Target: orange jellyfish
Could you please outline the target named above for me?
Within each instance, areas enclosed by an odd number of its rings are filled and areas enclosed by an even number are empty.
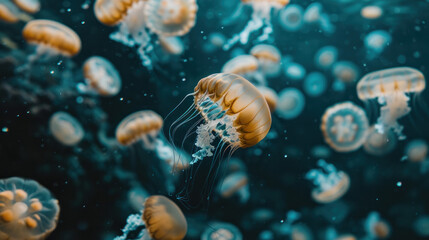
[[[49,190],[42,186],[37,182],[33,180],[28,180],[15,177],[0,180],[0,239],[17,239],[40,240],[45,239],[56,228],[59,215],[60,208],[56,199],[54,199]]]
[[[10,1],[0,0],[0,20],[1,20],[7,23],[15,23],[21,20],[27,22],[32,18],[22,12],[13,4]]]
[[[180,208],[171,200],[161,195],[155,195],[147,198],[144,204],[142,214],[133,214],[128,217],[126,226],[123,229],[123,235],[115,238],[114,240],[125,240],[130,232],[134,231],[143,226],[146,227],[138,235],[137,239],[170,240],[183,240],[187,232],[187,222]]]
[[[104,58],[99,56],[93,56],[86,60],[83,66],[83,73],[86,83],[87,84],[82,83],[78,84],[78,90],[83,93],[91,93],[98,94],[102,96],[114,96],[120,91],[121,87],[121,78],[117,70],[111,62]]]
[[[54,113],[51,117],[49,121],[49,127],[51,132],[55,138],[57,140],[61,143],[66,146],[73,146],[79,143],[83,139],[84,135],[84,130],[82,126],[74,117],[67,113],[59,111],[59,112]]]
[[[173,55],[181,55],[184,51],[184,45],[181,39],[177,37],[161,37],[160,35],[159,39],[159,43],[164,51],[168,54]]]
[[[28,12],[33,14],[39,12],[40,10],[41,5],[39,0],[13,0],[13,1],[18,7],[24,11]]]
[[[222,68],[222,73],[230,73],[237,74],[243,77],[253,83],[260,85],[265,85],[265,79],[263,75],[259,70],[259,63],[257,58],[251,55],[238,55],[225,63]]]
[[[274,112],[276,109],[278,101],[279,98],[277,93],[272,89],[268,87],[262,86],[258,86],[258,89],[264,97],[265,99],[266,100],[271,112]]]
[[[407,95],[411,93],[419,93],[425,89],[425,79],[422,73],[416,69],[407,67],[397,67],[374,72],[365,75],[357,84],[357,89],[358,97],[363,100],[377,99],[380,106],[381,104],[380,115],[375,126],[378,132],[382,133],[391,129],[395,132],[400,140],[407,138],[402,134],[403,126],[398,123],[398,119],[408,114],[412,110],[408,105],[409,98]]]
[[[230,174],[226,176],[220,186],[219,191],[221,197],[226,199],[231,197],[236,194],[238,195],[241,203],[243,203],[247,202],[250,197],[250,193],[247,174],[243,172],[236,172]]]
[[[265,41],[269,39],[270,35],[273,31],[271,20],[271,14],[272,10],[279,10],[285,7],[289,2],[289,0],[241,0],[242,4],[235,15],[239,15],[242,10],[242,6],[250,6],[253,10],[252,14],[251,19],[240,33],[235,35],[230,39],[227,42],[224,46],[224,50],[228,50],[239,41],[242,44],[247,44],[251,33],[255,32],[262,29],[262,34],[258,37],[258,41]]]
[[[366,141],[364,143],[364,150],[369,154],[376,156],[382,156],[387,154],[393,151],[395,148],[397,144],[397,139],[394,132],[391,130],[386,131],[382,133],[378,132],[375,126],[371,126],[368,130]]]
[[[259,65],[260,69],[265,76],[270,77],[275,77],[279,75],[281,70],[280,63],[281,65],[281,54],[278,48],[272,45],[264,44],[258,44],[251,48],[250,53],[252,55],[257,58]]]

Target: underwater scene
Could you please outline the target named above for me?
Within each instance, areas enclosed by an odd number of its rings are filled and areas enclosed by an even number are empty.
[[[0,0],[0,240],[251,240],[429,240],[429,95],[426,85],[429,68],[429,0]]]

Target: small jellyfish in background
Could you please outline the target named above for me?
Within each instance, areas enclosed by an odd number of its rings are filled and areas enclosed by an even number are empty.
[[[241,203],[245,203],[249,200],[250,196],[250,192],[248,182],[249,181],[246,173],[244,172],[235,172],[226,176],[221,183],[219,190],[221,197],[226,199],[230,198],[234,195],[238,195]]]
[[[280,66],[281,62],[281,54],[278,48],[272,45],[264,44],[258,44],[251,48],[250,53],[253,56],[258,60],[259,66],[259,70],[267,77],[275,77],[279,75],[281,70]]]
[[[381,133],[374,127],[376,126],[371,126],[368,130],[367,138],[366,139],[364,143],[364,150],[369,154],[376,156],[382,156],[387,154],[393,151],[395,148],[397,144],[397,139],[394,132],[390,130],[389,130],[385,132]]]
[[[381,219],[379,213],[375,212],[371,212],[368,216],[364,222],[364,227],[367,235],[365,239],[365,240],[380,239],[385,239],[389,237],[391,230],[391,229],[389,225],[385,220]]]
[[[239,41],[242,44],[247,44],[251,33],[262,29],[262,35],[258,36],[258,41],[265,41],[269,39],[271,34],[273,30],[271,23],[271,14],[272,10],[279,10],[285,7],[289,2],[289,0],[241,0],[242,4],[235,15],[239,15],[242,10],[243,6],[250,6],[253,10],[252,14],[251,19],[240,33],[235,35],[230,39],[226,43],[223,48],[224,50],[228,50]]]
[[[367,74],[357,83],[357,92],[359,99],[364,100],[377,99],[379,104],[381,105],[380,111],[380,115],[375,126],[378,131],[382,133],[391,129],[395,132],[400,140],[407,138],[402,134],[403,126],[398,123],[398,119],[410,113],[411,109],[408,105],[409,98],[407,95],[411,93],[419,93],[425,89],[425,79],[422,73],[416,69],[407,67],[398,67],[378,71]]]
[[[238,55],[225,63],[222,68],[221,73],[228,73],[237,74],[243,77],[256,85],[265,85],[266,81],[264,76],[260,70],[259,72],[259,63],[257,58],[251,55]]]
[[[313,147],[310,152],[312,157],[318,159],[327,159],[331,157],[332,153],[331,149],[328,147],[324,145],[317,145]]]
[[[326,77],[321,73],[319,72],[313,72],[308,74],[303,83],[303,89],[306,94],[311,97],[318,97],[320,96],[326,91],[328,84]]]
[[[318,25],[321,29],[322,31],[327,33],[330,34],[334,32],[335,31],[335,27],[331,22],[329,15],[323,11],[323,7],[320,3],[316,2],[309,4],[304,13],[303,19],[306,24]]]
[[[204,44],[203,46],[203,50],[207,53],[212,53],[218,50],[222,49],[222,48],[226,41],[226,38],[222,33],[218,32],[213,32],[215,33],[210,33],[207,40]]]
[[[291,240],[313,240],[313,236],[308,226],[302,223],[298,224],[293,225],[291,235],[290,234]]]
[[[120,91],[122,82],[119,74],[117,70],[113,64],[108,60],[102,57],[98,56],[92,56],[84,62],[82,69],[85,83],[79,83],[77,86],[79,92],[83,93],[87,93],[104,96],[114,96]]]
[[[187,222],[185,217],[179,207],[172,201],[164,196],[155,195],[146,199],[141,214],[133,214],[128,217],[126,225],[122,230],[124,234],[113,239],[116,240],[126,240],[128,235],[138,230],[139,228],[144,227],[144,229],[139,232],[136,239],[170,240],[183,240],[187,231]]]
[[[264,97],[265,99],[266,100],[271,112],[274,112],[277,106],[278,100],[278,96],[276,92],[272,89],[268,87],[262,86],[258,86],[258,89]]]
[[[164,52],[165,53],[169,55],[181,55],[185,51],[185,47],[183,42],[181,38],[177,37],[165,37],[159,36],[158,40],[161,47]]]
[[[375,30],[366,35],[364,39],[364,44],[367,52],[367,56],[368,60],[372,60],[379,56],[384,50],[385,48],[391,44],[392,40],[391,34],[386,31],[382,30]]]
[[[49,128],[51,132],[55,139],[61,143],[66,146],[73,146],[79,143],[83,139],[84,135],[84,130],[81,124],[74,117],[67,113],[59,111],[59,112],[54,113],[51,117],[49,121]]]
[[[426,141],[421,139],[416,139],[407,143],[404,153],[405,157],[404,160],[406,159],[407,160],[414,163],[418,163],[422,164],[420,169],[422,173],[424,173],[428,171],[429,167],[429,160],[428,155],[429,147]]]
[[[127,195],[128,202],[131,207],[134,211],[140,211],[145,201],[150,195],[145,189],[138,184],[136,184],[130,190]]]
[[[350,178],[345,172],[337,170],[333,164],[329,164],[324,160],[320,159],[316,164],[322,169],[313,169],[308,172],[305,176],[305,178],[313,182],[316,187],[311,194],[314,201],[324,204],[333,202],[341,198],[348,190],[350,186]]]
[[[324,70],[327,70],[331,68],[333,64],[337,61],[338,55],[338,51],[336,47],[332,46],[326,46],[321,48],[315,53],[314,60],[316,66]]]
[[[19,10],[17,6],[11,3],[10,0],[0,0],[0,20],[4,22],[12,24],[21,21],[27,22],[31,20],[31,17],[24,13]]]
[[[425,237],[429,237],[429,216],[427,215],[421,215],[413,224],[413,228],[416,233],[420,236]]]
[[[305,105],[305,98],[303,94],[299,89],[295,88],[285,88],[279,93],[279,97],[277,106],[276,108],[276,112],[281,118],[286,119],[293,119],[297,117],[301,114],[304,109]]]
[[[28,180],[15,177],[0,180],[0,239],[17,239],[40,240],[45,239],[49,234],[55,230],[58,221],[60,209],[58,202],[51,194],[49,190],[42,186],[37,182],[33,180]]]
[[[341,61],[334,63],[334,64],[332,68],[332,73],[335,79],[334,86],[334,90],[342,90],[344,89],[346,85],[350,85],[354,83],[358,79],[359,75],[359,68],[353,62],[347,61]]]
[[[356,150],[362,146],[366,139],[369,126],[368,119],[364,110],[360,107],[351,102],[342,102],[344,103],[339,103],[327,108],[321,119],[321,128],[325,141],[330,147],[339,152],[348,152]]]
[[[336,230],[333,228],[331,227],[326,230],[325,237],[326,240],[357,240],[357,239],[354,235],[350,234],[338,234]]]
[[[279,22],[281,27],[287,31],[291,31],[292,32],[297,31],[301,28],[303,24],[303,20],[304,10],[300,5],[296,4],[289,4],[286,8],[282,9],[279,14]]]
[[[278,224],[274,225],[274,231],[278,234],[282,236],[291,236],[294,228],[295,223],[301,218],[301,213],[298,212],[293,210],[291,210],[286,213],[286,218]]]
[[[243,237],[240,231],[237,227],[232,224],[224,222],[211,222],[202,234],[201,236],[201,240],[241,240],[244,238]]]
[[[383,14],[383,10],[380,6],[374,5],[367,5],[362,8],[360,14],[361,12],[361,16],[366,19],[372,20],[380,18]]]
[[[39,0],[13,0],[14,3],[22,10],[32,14],[36,13],[40,11],[41,5]]]
[[[290,58],[286,57],[287,58],[284,58],[283,64],[284,72],[287,78],[294,81],[299,81],[305,78],[306,74],[306,70],[303,65],[300,64],[292,61]]]

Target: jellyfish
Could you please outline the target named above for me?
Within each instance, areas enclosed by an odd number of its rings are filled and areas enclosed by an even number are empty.
[[[317,2],[313,3],[311,3],[306,9],[304,13],[303,19],[306,23],[311,24],[315,23],[319,23],[323,10],[323,8],[321,4]]]
[[[299,81],[305,78],[306,74],[306,69],[300,64],[286,59],[283,64],[284,64],[284,72],[287,78],[294,81]]]
[[[55,230],[58,221],[60,208],[56,199],[51,195],[50,191],[34,180],[24,179],[15,177],[0,180],[0,239],[22,239],[41,240],[46,238],[49,234]]]
[[[269,39],[270,35],[273,31],[271,23],[271,14],[272,10],[279,10],[285,7],[289,2],[289,0],[241,0],[242,4],[237,15],[238,15],[241,10],[242,6],[251,6],[253,11],[251,19],[240,33],[235,35],[230,39],[226,43],[223,48],[224,50],[228,50],[234,45],[238,42],[244,45],[248,42],[249,38],[252,33],[262,29],[262,34],[258,37],[258,41],[265,41]]]
[[[126,240],[128,235],[138,230],[139,228],[144,227],[137,235],[137,239],[146,240],[183,240],[187,231],[187,222],[180,208],[172,201],[166,197],[159,195],[154,195],[147,198],[144,204],[142,212],[139,214],[133,214],[128,217],[126,225],[122,230],[123,234],[113,239],[116,240]]]
[[[398,67],[378,71],[367,74],[357,83],[357,89],[358,97],[362,100],[367,100],[377,98],[378,102],[381,106],[380,115],[375,126],[378,131],[382,133],[391,129],[397,134],[399,140],[404,140],[406,137],[402,134],[403,126],[397,122],[398,119],[408,114],[412,109],[408,106],[409,97],[407,95],[414,92],[417,93],[423,91],[425,88],[425,79],[422,73],[416,69],[407,67]]]
[[[120,91],[121,87],[121,78],[117,70],[112,63],[108,60],[102,57],[98,56],[92,56],[84,62],[83,67],[83,75],[85,80],[85,84],[80,82],[77,86],[79,92],[84,93],[90,93],[99,95],[104,96],[114,96]]]
[[[185,47],[182,40],[178,37],[163,37],[161,36],[158,38],[159,42],[159,43],[164,51],[166,53],[169,55],[179,55],[183,54]]]
[[[326,91],[328,83],[326,78],[322,73],[318,72],[313,72],[308,74],[303,83],[303,89],[306,94],[311,97],[318,97],[320,96]]]
[[[18,6],[21,9],[29,13],[33,13],[32,14],[39,12],[40,10],[41,5],[39,0],[13,0],[13,1],[17,7]]]
[[[406,160],[416,163],[420,163],[421,165],[421,173],[424,173],[428,171],[429,167],[429,160],[428,155],[429,147],[426,141],[421,139],[416,139],[407,143],[405,147],[405,156]]]
[[[51,116],[49,122],[49,127],[51,132],[55,139],[61,143],[66,146],[72,146],[76,145],[83,139],[84,135],[84,130],[81,124],[74,117],[69,114],[65,112],[60,111],[55,113]]]
[[[328,240],[357,240],[357,239],[354,235],[350,234],[343,234],[339,235],[335,229],[331,227],[326,230],[325,239]]]
[[[208,37],[208,40],[205,44],[204,42],[203,48],[206,53],[212,53],[216,51],[217,50],[222,49],[222,48],[226,41],[226,38],[222,33],[218,32],[213,32],[215,33],[210,33]]]
[[[242,235],[240,231],[237,227],[232,224],[224,222],[211,222],[213,223],[209,223],[209,225],[205,230],[201,236],[201,240],[241,240],[243,239]]]
[[[371,212],[368,216],[364,223],[365,229],[367,235],[367,239],[385,239],[389,237],[391,230],[389,225],[385,220],[381,219],[379,213],[375,212]]]
[[[337,61],[338,55],[338,51],[336,47],[332,46],[327,46],[320,48],[316,53],[314,59],[315,65],[320,68],[324,70],[330,69],[333,64]]]
[[[260,231],[259,238],[257,239],[262,240],[274,240],[274,233],[272,231],[268,230],[265,230],[261,232]]]
[[[324,145],[317,145],[313,147],[312,147],[310,151],[312,157],[318,159],[327,159],[331,157],[332,153],[329,147],[328,147]]]
[[[272,89],[268,87],[262,86],[258,86],[258,89],[264,97],[269,107],[271,112],[274,112],[277,106],[278,100],[278,96],[276,92]]]
[[[344,85],[353,83],[358,79],[359,75],[359,68],[353,62],[347,61],[341,61],[334,63],[332,69],[332,73],[335,79],[335,81],[339,83]]]
[[[274,227],[276,232],[280,235],[285,236],[291,236],[291,235],[293,232],[294,226],[297,221],[301,218],[301,213],[298,212],[293,210],[291,210],[286,213],[286,217],[285,220],[281,221],[281,224]]]
[[[225,63],[222,68],[221,73],[230,73],[237,74],[243,77],[253,83],[257,85],[265,85],[266,80],[264,76],[259,69],[259,63],[257,58],[251,55],[238,55]]]
[[[390,130],[389,130],[385,132],[381,133],[377,130],[375,126],[371,126],[368,130],[367,137],[364,143],[364,150],[369,154],[377,156],[382,156],[387,154],[393,151],[395,148],[397,144],[397,139],[394,132]]]
[[[281,54],[278,48],[272,45],[264,44],[258,44],[251,48],[250,53],[251,55],[255,57],[258,61],[259,68],[264,75],[264,76],[269,77],[275,77],[279,75],[281,70],[280,66],[281,62]]]
[[[248,178],[246,173],[244,172],[237,172],[229,174],[225,177],[221,183],[219,190],[219,192],[222,198],[229,198],[236,194],[238,195],[241,203],[245,203],[249,200],[250,196],[250,192],[248,182]]]
[[[325,204],[333,202],[341,198],[348,190],[350,186],[350,180],[349,176],[345,172],[337,170],[333,164],[329,164],[324,160],[320,159],[316,164],[322,169],[313,169],[308,172],[305,176],[305,178],[313,182],[314,185],[318,187],[312,191],[312,196],[313,200],[319,203]]]
[[[351,102],[347,102],[339,103],[327,108],[321,119],[321,128],[325,141],[330,147],[339,152],[348,152],[356,150],[362,146],[366,139],[369,126],[368,119],[364,110],[360,107]]]
[[[133,186],[131,190],[128,192],[127,196],[128,202],[131,207],[134,211],[140,211],[145,202],[145,200],[151,195],[142,187],[138,185],[140,184],[136,184],[136,186]]]
[[[383,52],[385,48],[391,44],[392,39],[391,35],[387,31],[381,30],[375,30],[366,35],[364,39],[364,44],[367,51],[367,57],[370,61],[377,57]]]
[[[312,240],[313,238],[311,231],[308,226],[302,223],[298,224],[296,224],[292,226],[291,239],[292,240]]]
[[[383,14],[383,10],[380,6],[374,5],[368,5],[364,7],[363,7],[360,12],[362,17],[366,19],[372,20],[380,18]]]
[[[427,215],[421,215],[413,224],[413,228],[416,233],[420,236],[425,237],[429,237],[429,216]]]
[[[18,23],[16,22],[21,21],[28,22],[32,18],[26,14],[22,12],[13,4],[8,0],[0,0],[0,20],[7,23]]]
[[[297,117],[301,114],[304,109],[305,105],[305,98],[303,94],[299,89],[293,88],[285,88],[279,93],[279,97],[277,106],[276,108],[276,112],[281,118],[289,120],[289,119],[293,119]]]
[[[298,30],[302,27],[303,23],[303,20],[304,10],[300,5],[296,4],[289,4],[286,8],[282,9],[279,14],[279,22],[281,27],[287,31],[289,31],[293,32]]]

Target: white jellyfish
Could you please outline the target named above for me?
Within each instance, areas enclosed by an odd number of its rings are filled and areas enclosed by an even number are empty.
[[[299,30],[302,27],[303,23],[303,18],[304,10],[300,5],[296,4],[290,4],[285,8],[280,11],[279,16],[279,20],[280,26],[281,26],[287,31],[291,31],[291,32]]]
[[[308,74],[303,83],[303,89],[306,94],[311,97],[318,97],[320,96],[326,91],[328,83],[326,78],[322,73],[318,72],[313,72]]]
[[[371,60],[377,57],[383,52],[385,48],[391,44],[392,40],[391,34],[384,30],[375,30],[366,35],[364,39],[364,43],[367,53],[367,57],[370,61]]]
[[[320,68],[324,70],[330,69],[333,64],[337,61],[338,55],[338,51],[336,47],[332,46],[327,46],[320,48],[316,53],[314,59],[315,65]]]
[[[276,108],[276,112],[281,118],[286,119],[292,119],[297,117],[301,114],[304,109],[305,105],[305,98],[302,92],[299,90],[295,88],[287,88],[282,90],[279,94],[279,96],[278,103]]]

